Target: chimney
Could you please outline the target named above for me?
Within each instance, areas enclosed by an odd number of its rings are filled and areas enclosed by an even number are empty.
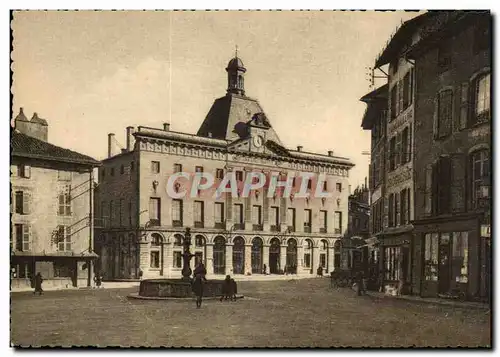
[[[163,127],[164,131],[169,131],[170,129],[170,123],[163,123]]]
[[[109,133],[108,136],[108,158],[112,156],[112,143],[114,139],[115,134],[113,133]]]
[[[302,151],[303,147],[304,146],[297,146],[297,151],[300,152]]]
[[[367,178],[366,176],[364,181],[366,182],[364,184],[365,188],[368,188],[367,182]]]
[[[128,126],[126,129],[126,151],[132,151],[132,140],[134,140],[132,134],[134,130],[134,127],[132,126]]]
[[[328,156],[332,157],[334,152],[331,150],[329,151],[328,152]]]

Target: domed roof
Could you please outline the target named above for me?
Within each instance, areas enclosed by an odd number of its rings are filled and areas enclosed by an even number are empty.
[[[226,69],[245,69],[244,65],[242,61],[239,57],[235,56],[234,58],[230,60],[228,64]]]

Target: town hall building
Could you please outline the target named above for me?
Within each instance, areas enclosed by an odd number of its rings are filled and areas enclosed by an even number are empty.
[[[245,68],[241,59],[236,56],[227,64],[228,91],[223,97],[216,99],[196,135],[171,131],[167,122],[161,129],[142,126],[126,128],[126,147],[118,153],[113,152],[114,134],[108,134],[108,155],[99,169],[99,183],[96,193],[96,221],[95,248],[100,257],[98,267],[104,279],[123,279],[164,277],[181,278],[183,239],[187,228],[191,229],[192,242],[191,251],[195,256],[191,263],[191,269],[201,261],[205,264],[209,276],[232,274],[254,275],[259,274],[315,274],[320,265],[326,274],[340,265],[340,240],[347,228],[348,212],[348,183],[349,171],[354,165],[348,158],[338,157],[331,150],[324,154],[305,152],[300,145],[294,150],[284,147],[259,102],[246,95],[244,85]],[[249,172],[277,173],[281,176],[298,175],[303,172],[327,175],[322,188],[332,196],[301,198],[274,196],[268,197],[266,186],[248,196],[227,194],[218,198],[201,190],[196,197],[172,198],[167,192],[168,177],[178,172],[200,172],[211,173],[218,184],[228,172],[234,172],[237,182],[244,182]]]

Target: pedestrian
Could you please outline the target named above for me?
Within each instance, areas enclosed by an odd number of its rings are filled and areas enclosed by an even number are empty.
[[[197,275],[201,275],[201,276],[204,281],[207,281],[206,277],[207,271],[203,263],[201,262],[200,262],[193,272],[193,276],[196,277]]]
[[[34,278],[34,290],[33,294],[39,293],[39,295],[42,295],[43,291],[42,287],[43,279],[40,272],[36,274],[36,275]]]
[[[139,270],[139,279],[142,280],[143,275],[143,271],[141,270]]]
[[[230,275],[226,275],[226,277],[223,283],[222,291],[222,295],[220,299],[221,302],[224,298],[226,300],[229,298],[231,301],[236,300],[237,286],[237,285],[234,279],[232,279]]]
[[[96,288],[100,288],[101,286],[102,281],[102,277],[101,277],[99,272],[96,272],[94,278],[94,283],[95,281]]]
[[[201,308],[202,303],[204,279],[202,275],[201,274],[197,274],[194,279],[192,285],[192,290],[194,293],[196,297],[196,308]]]
[[[317,275],[318,277],[322,277],[323,275],[323,268],[320,264],[317,270]]]
[[[266,275],[267,275],[267,267],[265,263],[263,266],[263,274]]]

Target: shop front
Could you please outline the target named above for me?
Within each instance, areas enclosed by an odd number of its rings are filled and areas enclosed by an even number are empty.
[[[421,239],[422,261],[422,269],[420,283],[420,296],[425,297],[436,297],[458,299],[472,299],[478,297],[480,276],[480,258],[482,249],[480,245],[479,234],[480,227],[477,215],[470,216],[455,216],[438,219],[415,222],[415,235]]]
[[[413,236],[411,231],[401,233],[392,235],[385,235],[381,240],[380,250],[381,256],[381,272],[383,275],[383,289],[386,294],[393,295],[412,294],[411,283],[411,245]]]

